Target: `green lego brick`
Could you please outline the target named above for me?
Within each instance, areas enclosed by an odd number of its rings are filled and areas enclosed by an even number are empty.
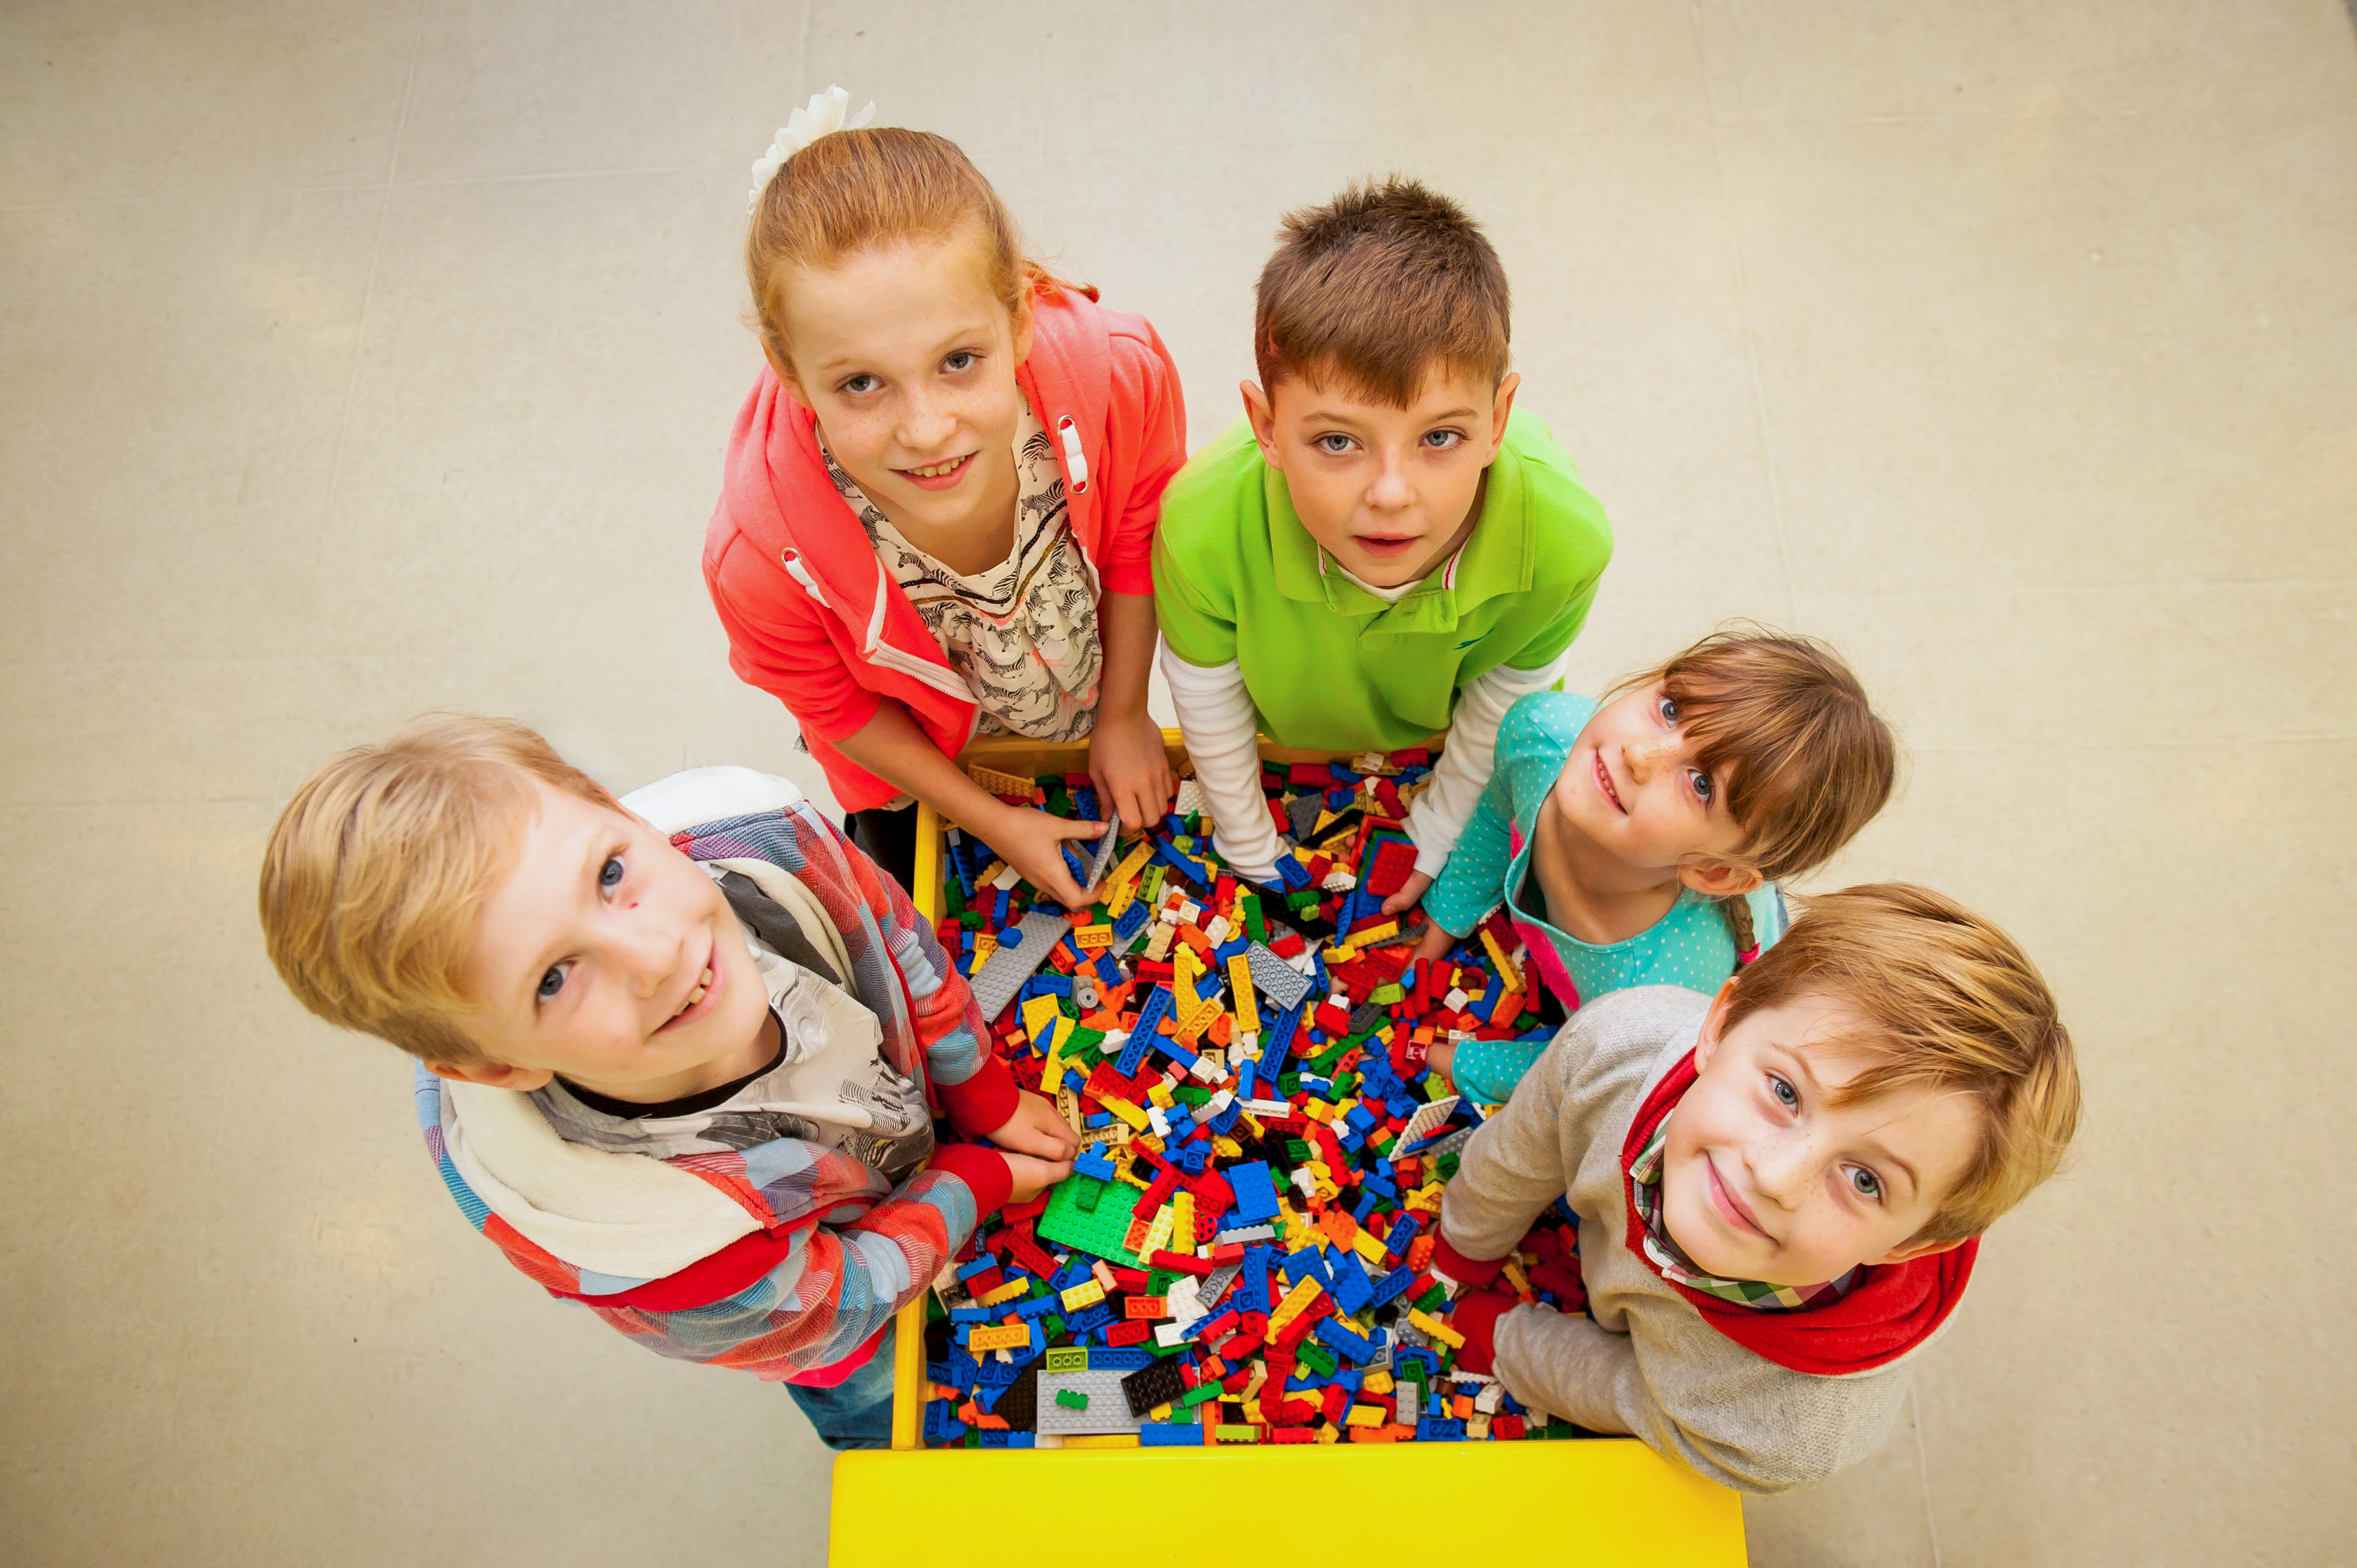
[[[1437,1283],[1414,1300],[1413,1306],[1428,1314],[1435,1311],[1448,1301],[1446,1288]]]
[[[1222,1424],[1216,1428],[1214,1434],[1216,1440],[1222,1443],[1241,1444],[1256,1444],[1259,1440],[1259,1427],[1250,1424]]]
[[[1088,1394],[1073,1390],[1059,1390],[1055,1396],[1055,1402],[1063,1407],[1075,1410],[1086,1410],[1089,1406],[1090,1399]]]
[[[1296,1348],[1297,1360],[1315,1369],[1320,1376],[1330,1377],[1337,1371],[1339,1363],[1336,1358],[1322,1347],[1305,1341]]]
[[[1044,1354],[1043,1369],[1050,1373],[1086,1370],[1088,1367],[1088,1352],[1085,1347],[1049,1348]]]
[[[1123,1244],[1131,1226],[1135,1199],[1129,1187],[1075,1174],[1057,1185],[1050,1192],[1049,1204],[1037,1225],[1037,1235],[1043,1241],[1079,1251],[1125,1267],[1143,1267],[1143,1261]]]

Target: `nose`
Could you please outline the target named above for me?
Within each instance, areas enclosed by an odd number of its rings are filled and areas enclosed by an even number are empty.
[[[1636,783],[1641,785],[1649,781],[1650,778],[1663,763],[1671,749],[1671,743],[1663,738],[1647,737],[1630,744],[1624,747],[1623,759]]]
[[[1371,509],[1390,511],[1404,510],[1413,502],[1414,493],[1403,463],[1396,453],[1384,452],[1380,458],[1381,467],[1368,492],[1367,502]]]
[[[628,976],[635,994],[643,1000],[655,997],[676,974],[681,963],[681,937],[642,918],[624,919],[612,935],[616,957],[622,972]]]
[[[948,399],[926,388],[909,390],[903,403],[896,439],[911,453],[922,456],[938,456],[938,450],[954,432],[956,421],[954,411]]]
[[[1791,1210],[1800,1201],[1813,1177],[1813,1154],[1805,1137],[1773,1138],[1748,1152],[1746,1163],[1758,1193],[1781,1208]]]

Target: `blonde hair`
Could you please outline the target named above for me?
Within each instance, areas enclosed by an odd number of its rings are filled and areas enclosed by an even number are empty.
[[[2050,992],[2034,964],[2006,933],[1941,894],[1921,886],[1894,883],[1861,886],[1803,900],[1804,911],[1781,940],[1738,975],[1721,1029],[1731,1029],[1749,1014],[1810,995],[1838,1003],[1859,1015],[1864,1031],[1826,1046],[1863,1056],[1869,1065],[1828,1099],[1832,1104],[1858,1103],[1910,1088],[1968,1096],[1981,1111],[1982,1137],[1964,1175],[1915,1239],[1953,1242],[1978,1234],[2058,1169],[2077,1127],[2082,1094],[2072,1042]]]
[[[1288,375],[1332,377],[1376,400],[1405,409],[1436,367],[1453,368],[1499,384],[1509,363],[1510,291],[1501,263],[1480,228],[1458,205],[1413,179],[1395,177],[1350,188],[1328,204],[1288,212],[1282,220],[1278,248],[1265,266],[1256,287],[1254,361],[1265,392]]]
[[[485,1059],[458,1022],[471,1009],[460,985],[480,904],[516,863],[522,827],[536,811],[533,779],[595,804],[619,809],[610,791],[562,759],[540,735],[513,720],[439,714],[416,721],[382,746],[358,747],[338,756],[296,793],[274,827],[259,879],[259,914],[271,960],[288,988],[309,1012],[339,1026],[375,1035],[428,1061],[469,1065]]]
[[[1896,779],[1896,745],[1888,725],[1873,712],[1857,677],[1832,649],[1818,641],[1743,623],[1714,631],[1656,669],[1627,679],[1606,694],[1605,701],[1658,682],[1678,707],[1680,726],[1695,744],[1696,766],[1712,777],[1730,814],[1747,834],[1739,858],[1767,881],[1781,882],[1821,865],[1846,844],[1888,801]],[[1749,906],[1743,895],[1718,900],[1741,954],[1756,948]]]
[[[795,270],[832,265],[845,256],[916,238],[945,239],[969,232],[977,240],[987,288],[1010,315],[1017,314],[1028,294],[1070,286],[1026,256],[1014,220],[993,187],[954,143],[932,134],[895,127],[845,130],[822,136],[795,152],[759,195],[747,239],[747,268],[759,332],[774,364],[791,364],[784,292]]]

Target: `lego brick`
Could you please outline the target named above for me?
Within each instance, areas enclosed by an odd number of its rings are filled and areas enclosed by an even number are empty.
[[[1043,1240],[1125,1267],[1142,1267],[1143,1260],[1124,1244],[1132,1219],[1128,1187],[1076,1174],[1057,1184],[1049,1192],[1048,1207],[1039,1219],[1036,1233]]]
[[[1246,959],[1254,986],[1281,1010],[1297,1007],[1312,988],[1310,979],[1264,945],[1253,942],[1246,950]]]
[[[1179,1363],[1173,1359],[1155,1361],[1121,1378],[1120,1389],[1133,1416],[1142,1417],[1155,1407],[1179,1400],[1187,1391]]]
[[[1049,951],[1071,927],[1060,914],[1033,909],[1017,928],[1023,940],[1012,944],[1004,938],[978,973],[969,982],[977,1006],[985,1020],[996,1020],[1046,960]]]
[[[1140,1419],[1131,1412],[1122,1391],[1122,1373],[1092,1370],[1039,1374],[1036,1429],[1040,1435],[1071,1435],[1137,1432]],[[1083,1402],[1076,1407],[1064,1400],[1065,1394],[1078,1395]]]

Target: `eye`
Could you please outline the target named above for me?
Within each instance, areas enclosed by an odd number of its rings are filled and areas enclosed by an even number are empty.
[[[625,872],[625,865],[620,855],[610,855],[601,865],[598,879],[600,890],[610,892],[622,882]]]
[[[1427,448],[1437,450],[1446,450],[1462,443],[1465,438],[1462,432],[1452,429],[1442,428],[1426,432],[1421,440]]]
[[[846,378],[837,384],[837,392],[851,396],[863,396],[879,388],[882,383],[879,378],[863,371]]]
[[[979,356],[970,350],[959,350],[949,355],[942,361],[942,368],[946,373],[956,374],[963,373],[978,362]]]
[[[1878,1178],[1872,1171],[1861,1166],[1848,1166],[1847,1170],[1853,1189],[1859,1197],[1878,1203],[1883,1198],[1883,1189]]]
[[[1697,800],[1706,808],[1712,803],[1715,797],[1715,782],[1707,773],[1690,769],[1688,773],[1691,787]]]
[[[1665,724],[1674,726],[1678,721],[1679,715],[1678,704],[1674,699],[1665,694],[1658,700],[1657,707],[1660,714]]]
[[[551,966],[541,978],[535,993],[535,1004],[544,1004],[554,999],[561,991],[569,974],[570,961]]]
[[[1318,449],[1330,455],[1340,456],[1347,453],[1354,444],[1351,437],[1335,432],[1317,436],[1312,443]]]
[[[1788,1109],[1798,1109],[1800,1102],[1797,1091],[1790,1082],[1774,1074],[1769,1074],[1768,1079],[1771,1093],[1782,1106]]]

